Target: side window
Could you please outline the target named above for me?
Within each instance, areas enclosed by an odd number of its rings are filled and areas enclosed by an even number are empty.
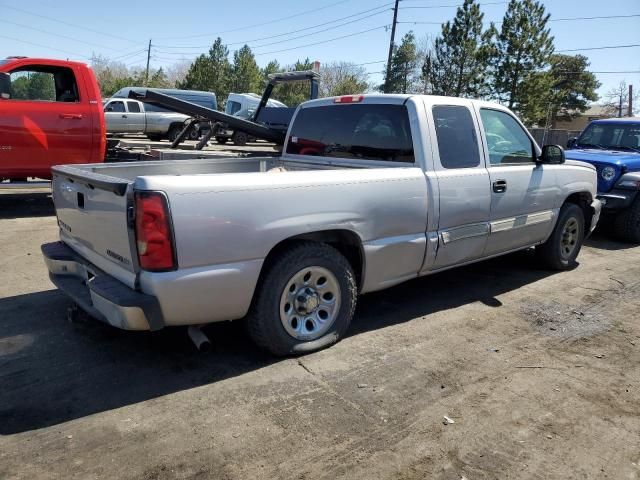
[[[534,156],[534,151],[532,142],[518,122],[510,115],[501,111],[489,109],[480,109],[481,117],[487,141],[490,161],[491,165],[518,164],[532,163]]]
[[[439,153],[442,166],[447,169],[462,168],[473,168],[480,165],[480,158],[474,123],[469,109],[463,106],[433,106],[433,112]]]
[[[123,101],[111,101],[107,106],[105,110],[105,112],[125,112],[125,106]]]
[[[63,67],[31,66],[28,69],[15,71],[11,73],[11,94],[10,98],[16,100],[37,101],[60,102],[75,102],[79,101],[77,85],[74,74],[71,69]]]
[[[132,113],[140,113],[141,110],[139,104],[135,102],[130,102],[132,101],[128,102],[127,103],[128,111]]]
[[[48,73],[33,71],[20,71],[11,73],[11,94],[10,98],[16,100],[45,101],[56,101],[56,93],[54,76],[52,73]]]
[[[320,156],[357,160],[376,160],[413,163],[414,159],[413,146],[407,109],[405,105],[373,104],[346,104],[304,108],[299,111],[292,126],[286,150],[289,154]]]

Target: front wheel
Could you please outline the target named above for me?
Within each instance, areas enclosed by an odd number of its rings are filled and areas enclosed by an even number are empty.
[[[640,243],[640,196],[639,194],[629,208],[617,214],[614,221],[614,231],[616,236],[621,240],[632,243]]]
[[[355,311],[357,292],[354,272],[349,263],[337,250],[326,244],[311,242],[300,242],[278,256],[265,273],[257,289],[247,321],[249,335],[258,346],[276,356],[282,356],[312,352],[334,344],[342,338],[347,330]]]
[[[585,222],[583,210],[578,205],[572,204],[566,204],[561,207],[558,220],[553,232],[548,240],[543,244],[536,248],[536,254],[543,264],[548,268],[554,270],[566,270],[576,266],[576,259],[581,249],[584,238],[584,228]]]

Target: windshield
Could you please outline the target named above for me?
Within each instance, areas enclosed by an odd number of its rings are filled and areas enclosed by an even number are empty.
[[[577,142],[577,147],[633,151],[640,152],[640,123],[591,123],[585,130],[579,138]]]

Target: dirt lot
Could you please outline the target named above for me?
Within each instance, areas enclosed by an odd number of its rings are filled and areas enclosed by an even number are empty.
[[[2,246],[0,294],[0,479],[96,478],[179,479],[240,479],[263,478],[312,479],[639,479],[640,471],[640,249],[595,236],[582,251],[579,268],[559,275],[538,270],[530,254],[526,252],[419,280],[361,298],[350,336],[333,348],[297,359],[275,360],[256,351],[237,322],[216,325],[207,330],[217,345],[213,353],[197,354],[181,329],[152,334],[122,332],[93,321],[69,325],[64,314],[70,302],[52,287],[39,254],[39,244],[56,239],[55,219],[48,194],[0,194],[0,242]]]

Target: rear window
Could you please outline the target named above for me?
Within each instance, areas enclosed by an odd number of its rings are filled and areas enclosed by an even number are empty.
[[[414,163],[414,154],[407,109],[405,105],[357,104],[334,105],[306,108],[300,110],[293,124],[286,151],[290,154],[320,156],[349,159],[390,161]]]
[[[138,113],[141,111],[140,108],[139,104],[135,102],[127,102],[128,107],[128,111],[134,113]]]
[[[433,113],[436,130],[440,160],[443,167],[448,169],[463,168],[473,168],[480,165],[480,158],[474,124],[470,110],[463,106],[433,106]]]

